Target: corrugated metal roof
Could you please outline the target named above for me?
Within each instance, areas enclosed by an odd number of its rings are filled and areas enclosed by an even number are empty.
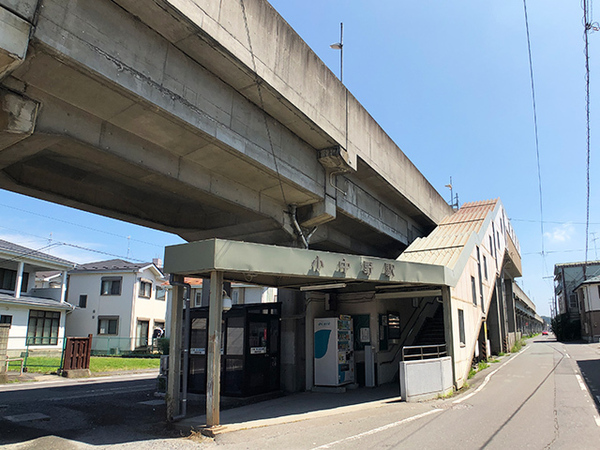
[[[400,256],[397,260],[402,261],[441,265],[453,269],[467,243],[473,234],[479,232],[486,218],[496,207],[498,199],[466,203],[455,213],[444,218],[436,228],[429,236],[415,240]]]

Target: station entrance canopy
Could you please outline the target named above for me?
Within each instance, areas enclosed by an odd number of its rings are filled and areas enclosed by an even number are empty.
[[[172,283],[175,289],[171,312],[171,332],[174,337],[182,332],[183,296],[180,287],[184,285],[184,276],[210,278],[210,293],[208,325],[206,411],[207,426],[211,428],[219,425],[220,372],[221,368],[220,356],[222,328],[223,281],[237,281],[272,287],[306,290],[337,289],[342,292],[359,291],[384,291],[376,296],[392,298],[441,295],[442,286],[450,286],[454,273],[445,266],[356,255],[335,253],[219,239],[201,241],[166,247],[164,270],[173,276]],[[175,358],[169,364],[167,411],[170,421],[185,416],[185,395],[187,384],[186,358],[184,358],[183,399],[179,402],[180,392],[179,379],[181,359]],[[170,339],[170,355],[182,354],[181,339]],[[185,347],[183,353],[189,355]]]
[[[280,288],[317,288],[322,284],[337,283],[342,287],[360,286],[360,290],[382,287],[430,285],[441,286],[451,286],[454,274],[445,266],[380,258],[358,255],[336,253],[217,239],[200,241],[166,247],[164,268],[167,273],[189,276],[209,278],[212,271],[222,272],[224,279]]]

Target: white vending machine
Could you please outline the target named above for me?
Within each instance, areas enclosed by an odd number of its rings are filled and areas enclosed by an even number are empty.
[[[314,320],[314,384],[318,386],[339,386],[354,382],[353,328],[351,316],[343,315],[338,317],[328,318],[319,318]]]

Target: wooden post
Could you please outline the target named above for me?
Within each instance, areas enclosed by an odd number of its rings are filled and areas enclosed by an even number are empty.
[[[208,329],[207,370],[206,409],[207,427],[214,427],[220,425],[220,383],[221,361],[221,344],[222,322],[223,296],[223,273],[219,271],[212,271],[210,285],[210,297]]]
[[[183,301],[184,288],[181,286],[173,286],[171,300],[171,316],[169,357],[168,380],[166,401],[167,405],[167,420],[172,421],[173,417],[177,416],[181,413],[180,409],[181,391],[181,355],[182,349]],[[183,283],[184,277],[180,275],[173,275],[173,281]]]

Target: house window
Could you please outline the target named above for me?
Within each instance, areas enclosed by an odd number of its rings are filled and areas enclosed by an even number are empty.
[[[147,281],[142,280],[140,283],[139,297],[148,298],[152,297],[151,296],[152,290],[152,283]]]
[[[165,301],[166,295],[166,291],[165,287],[161,286],[156,286],[155,297],[156,301],[157,300]]]
[[[121,291],[122,277],[103,277],[101,281],[101,295],[105,296],[112,295],[121,295]]]
[[[0,315],[0,323],[3,324],[7,324],[12,325],[12,315]]]
[[[118,327],[119,317],[98,317],[98,335],[118,335]]]
[[[27,334],[27,340],[29,345],[56,345],[58,342],[58,338],[60,317],[61,313],[59,312],[35,310],[30,310]]]
[[[137,322],[136,335],[136,347],[139,348],[148,346],[149,328],[149,320],[141,320]]]
[[[483,255],[483,259],[484,275],[485,279],[488,280],[487,260],[485,255]]]
[[[494,256],[494,251],[492,237],[490,234],[489,238],[490,252],[490,253],[493,258]]]
[[[466,343],[465,334],[464,315],[464,311],[460,309],[458,309],[459,334],[460,345],[464,347]]]
[[[476,283],[475,279],[472,275],[471,279],[472,293],[472,300],[474,305],[477,305],[477,300]]]
[[[194,306],[197,307],[201,307],[202,305],[202,292],[196,292],[194,303]]]
[[[87,304],[87,295],[80,295],[79,298],[79,307],[82,308],[86,308]]]
[[[0,268],[0,289],[4,290],[13,291],[15,290],[17,275],[17,271],[9,269]],[[29,273],[23,272],[21,288],[21,292],[23,293],[27,292]]]

